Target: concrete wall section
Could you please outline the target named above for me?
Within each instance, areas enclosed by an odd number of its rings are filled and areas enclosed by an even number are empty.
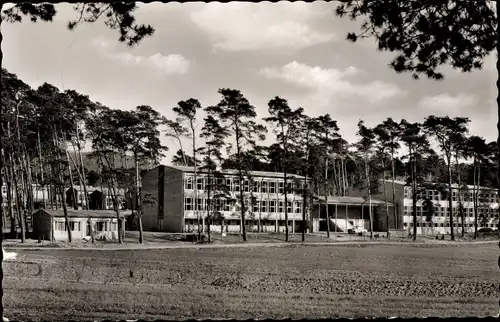
[[[181,233],[184,229],[184,173],[177,169],[165,166],[164,179],[163,183],[164,189],[164,193],[163,198],[164,202],[163,217],[161,225],[161,231],[176,233]]]
[[[142,189],[143,193],[148,193],[155,202],[155,204],[144,204],[142,217],[143,229],[145,231],[151,231],[156,229],[157,223],[158,210],[158,206],[161,201],[158,194],[158,188],[159,184],[158,180],[159,174],[159,167],[157,167],[145,173],[142,179]]]

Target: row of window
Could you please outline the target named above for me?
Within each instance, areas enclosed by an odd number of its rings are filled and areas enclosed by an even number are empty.
[[[224,225],[235,226],[239,226],[241,222],[240,220],[236,220],[233,219],[229,220],[224,220]],[[276,224],[276,220],[261,220],[259,225],[266,226],[275,226]],[[198,220],[196,219],[185,219],[185,225],[190,225],[190,226],[194,225],[198,226]],[[245,225],[248,226],[258,226],[259,224],[257,220],[245,220]],[[284,228],[286,221],[284,220],[278,220],[278,226],[283,226]],[[293,221],[289,220],[287,225],[292,226],[293,225]],[[212,224],[219,224],[220,226],[220,221],[213,221]],[[299,225],[301,221],[298,220],[294,222],[297,225]],[[200,224],[201,226],[202,222],[200,219]],[[206,225],[206,220],[205,223]]]
[[[116,231],[117,229],[117,223],[115,222],[96,222],[95,225],[94,230],[99,232],[112,231]],[[79,221],[69,221],[68,223],[70,227],[71,231],[81,231],[86,228],[87,223],[83,224]],[[54,230],[57,231],[66,231],[65,221],[56,221],[54,224]]]
[[[284,201],[272,201],[258,200],[253,203],[252,207],[252,211],[255,213],[261,212],[268,213],[285,213],[284,206],[285,205]],[[213,205],[213,210],[218,211],[223,211],[228,212],[232,211],[235,204],[235,202],[230,200],[222,199],[216,199],[212,200]],[[302,213],[302,201],[287,201],[287,213]],[[207,199],[201,198],[197,198],[197,203],[196,207],[198,211],[207,211]],[[190,211],[194,210],[194,198],[186,197],[184,200],[184,208],[186,211]]]
[[[440,200],[446,200],[440,193],[439,191],[435,190],[427,190],[422,193],[417,193],[417,200],[426,199],[439,201]],[[498,203],[498,195],[494,192],[480,192],[478,197],[480,202]],[[466,200],[473,201],[473,192],[461,192],[462,200]],[[404,199],[412,199],[411,188],[404,188]],[[459,201],[459,196],[456,190],[452,192],[452,201]]]
[[[421,228],[430,227],[428,228],[435,227],[450,227],[449,223],[418,223],[418,221],[416,227],[418,228],[423,227]],[[496,227],[496,224],[491,224],[487,223],[482,225],[478,223],[478,228],[486,227],[490,227],[492,228]],[[474,227],[474,223],[464,223],[464,227],[467,228],[472,228]],[[406,223],[405,221],[404,226],[405,228],[409,227],[411,228],[413,227],[413,223]],[[453,226],[457,228],[458,228],[462,227],[461,223],[457,223],[455,222]]]
[[[497,209],[487,208],[480,207],[480,208],[476,209],[478,210],[478,214],[490,215],[497,214],[498,210]],[[437,216],[448,214],[449,214],[448,209],[447,207],[435,206],[434,209],[434,215]],[[468,216],[473,216],[474,214],[474,208],[464,208],[463,210],[465,215]],[[404,213],[405,215],[409,215],[413,214],[413,207],[411,206],[404,206]],[[426,210],[422,207],[421,206],[417,206],[417,214],[421,214],[421,213],[425,214]],[[453,212],[455,213],[459,213],[459,209],[458,208],[454,208]]]
[[[283,194],[285,189],[284,181],[255,181],[251,182],[248,180],[244,180],[242,192],[248,192],[252,191],[256,193],[278,193]],[[229,191],[238,192],[240,191],[239,179],[225,178],[214,178],[212,184],[213,188],[225,186]],[[196,189],[199,190],[205,190],[209,186],[208,178],[204,177],[205,178],[197,178]],[[287,182],[287,192],[293,193],[294,190],[303,189],[304,184],[295,182]],[[187,177],[184,182],[184,188],[187,190],[193,190],[194,186],[193,185],[194,181],[192,177]]]

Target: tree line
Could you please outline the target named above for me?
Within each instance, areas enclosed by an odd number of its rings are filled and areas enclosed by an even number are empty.
[[[176,117],[168,119],[150,106],[142,105],[130,111],[112,109],[73,90],[62,91],[46,82],[34,90],[7,70],[2,69],[2,103],[4,110],[2,125],[5,134],[2,138],[4,165],[2,176],[7,188],[6,210],[2,220],[9,223],[12,231],[18,225],[24,242],[29,218],[36,208],[32,184],[38,184],[61,198],[45,201],[36,207],[61,207],[64,213],[69,242],[71,238],[67,214],[66,189],[80,185],[88,198],[88,182],[107,188],[111,195],[116,216],[120,218],[121,197],[117,191],[122,187],[132,192],[136,201],[133,210],[142,242],[141,205],[155,202],[151,196],[140,192],[142,170],[158,165],[168,148],[162,144],[161,137],[166,136],[179,147],[172,160],[172,164],[193,166],[195,183],[201,171],[208,174],[208,196],[206,217],[209,223],[224,216],[216,208],[214,199],[230,197],[221,181],[223,169],[235,169],[238,186],[243,187],[244,180],[251,179],[251,171],[283,172],[285,205],[290,193],[303,195],[303,224],[312,209],[315,199],[327,200],[327,196],[363,195],[371,205],[372,195],[380,193],[380,183],[403,179],[412,187],[414,232],[416,237],[417,200],[422,188],[432,186],[448,199],[450,224],[453,228],[452,185],[457,184],[465,195],[466,186],[496,186],[496,162],[498,155],[495,142],[487,143],[484,138],[468,135],[469,118],[460,117],[452,118],[430,115],[423,122],[395,121],[389,118],[371,128],[362,121],[358,123],[357,142],[349,143],[341,136],[337,122],[328,114],[313,117],[306,114],[302,107],[291,108],[285,98],[273,97],[268,104],[269,117],[259,118],[255,108],[238,89],[219,89],[220,102],[212,106],[203,106],[195,97],[180,102],[171,110]],[[252,194],[238,193],[236,204],[240,213],[242,237],[246,241],[245,217],[251,210],[257,198]],[[83,146],[90,143],[92,151],[86,155],[96,161],[97,171],[89,171],[84,162]],[[309,184],[305,186],[293,185],[292,174],[304,176]],[[263,142],[270,131],[276,136],[276,141],[266,147]],[[384,190],[387,217],[389,213],[388,204],[395,199],[394,184],[391,199]],[[201,219],[196,203],[198,192],[194,183],[194,208]],[[119,223],[119,243],[123,238],[124,227]],[[478,204],[479,189],[474,189],[474,203]],[[463,229],[464,209],[458,207]],[[430,147],[433,141],[440,148],[436,151]],[[327,210],[327,235],[329,231],[330,218]],[[288,210],[285,206],[285,221],[288,222]],[[288,224],[284,233],[289,241]],[[88,208],[89,199],[81,205]],[[459,194],[460,203],[466,200]]]

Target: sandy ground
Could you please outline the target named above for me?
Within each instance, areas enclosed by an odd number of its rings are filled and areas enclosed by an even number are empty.
[[[282,247],[231,247],[196,249],[138,249],[134,250],[74,249],[16,250],[19,254],[17,261],[4,263],[4,306],[7,317],[15,319],[51,320],[68,319],[113,319],[136,318],[159,319],[218,318],[287,318],[360,317],[492,316],[497,314],[499,292],[497,259],[500,252],[496,244],[461,244],[461,248],[425,243],[406,247],[387,245],[370,245],[360,242],[353,245],[321,246],[306,246],[295,244]]]

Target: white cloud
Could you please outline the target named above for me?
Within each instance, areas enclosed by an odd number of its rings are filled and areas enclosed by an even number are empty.
[[[109,41],[102,37],[94,38],[91,44],[99,50],[107,58],[116,60],[125,65],[145,67],[170,75],[179,75],[188,74],[190,67],[190,61],[178,54],[171,54],[166,56],[159,53],[148,56],[134,55],[128,52],[114,51],[115,43]]]
[[[433,96],[426,96],[421,99],[417,105],[421,108],[431,110],[446,110],[448,111],[453,110],[457,111],[464,107],[468,107],[477,103],[478,101],[477,97],[467,94],[461,93],[455,96],[452,96],[446,93]]]
[[[313,4],[284,2],[274,3],[252,3],[234,2],[232,3],[210,3],[205,5],[203,9],[191,13],[191,19],[196,25],[210,36],[215,50],[234,51],[241,51],[265,49],[299,49],[334,40],[334,34],[315,31],[309,26],[308,22],[318,15],[329,14],[324,12],[315,11]]]
[[[353,83],[351,77],[363,72],[352,66],[342,70],[331,68],[325,69],[317,66],[313,67],[295,61],[279,68],[273,67],[264,67],[258,73],[269,79],[280,79],[292,84],[308,89],[312,91],[312,97],[323,104],[327,104],[332,98],[343,98],[360,96],[372,103],[376,103],[383,100],[406,94],[406,92],[402,90],[397,86],[393,84],[380,81],[376,81],[366,84],[359,84]]]

